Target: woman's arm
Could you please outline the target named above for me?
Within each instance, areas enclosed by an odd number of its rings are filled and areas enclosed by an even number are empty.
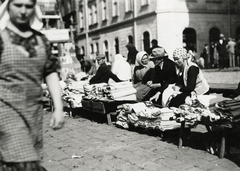
[[[199,68],[195,66],[191,66],[188,71],[187,78],[188,76],[187,81],[187,86],[185,87],[183,87],[179,90],[182,92],[186,92],[190,93],[191,92],[195,89],[196,85],[196,83],[197,77],[199,73]]]
[[[52,99],[53,100],[54,110],[50,123],[50,127],[51,127],[54,129],[58,129],[62,128],[62,127],[64,123],[63,108],[61,94],[61,88],[59,84],[59,80],[58,76],[56,72],[54,72],[50,74],[46,77],[46,83]]]

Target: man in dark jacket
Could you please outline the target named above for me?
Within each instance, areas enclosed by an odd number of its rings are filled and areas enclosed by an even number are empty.
[[[143,101],[147,101],[148,100],[153,99],[153,103],[154,102],[161,105],[163,91],[167,88],[169,84],[172,84],[176,82],[177,76],[176,72],[175,63],[171,60],[169,59],[167,54],[164,48],[160,47],[159,47],[152,50],[152,57],[149,58],[155,63],[155,67],[147,72],[144,77],[142,83],[146,84],[152,88],[149,92],[143,99]],[[152,97],[159,93],[158,97],[154,98]]]
[[[116,82],[121,82],[121,81],[116,75],[112,73],[108,66],[106,65],[105,60],[105,55],[103,54],[99,54],[96,58],[97,61],[99,65],[99,67],[97,71],[95,76],[92,77],[89,82],[91,84],[104,83],[108,83],[109,79],[111,78]]]
[[[229,67],[228,51],[227,50],[227,40],[226,42],[225,38],[223,34],[220,34],[220,38],[217,44],[216,48],[218,52],[219,56],[219,68],[221,69]]]

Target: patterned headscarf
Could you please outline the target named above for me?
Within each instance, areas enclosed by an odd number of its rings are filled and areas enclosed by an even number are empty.
[[[10,17],[7,9],[8,7],[8,3],[9,5],[10,0],[5,0],[3,4],[0,7],[0,29],[3,30],[5,29],[10,19]],[[35,16],[34,14],[30,22],[30,25],[32,29],[37,30],[39,31],[43,26],[43,24],[41,20],[42,16],[42,13],[39,6],[36,3],[35,8]]]
[[[176,57],[186,59],[187,59],[190,57],[186,54],[188,54],[186,49],[182,47],[178,48],[176,48],[173,53],[173,58]]]

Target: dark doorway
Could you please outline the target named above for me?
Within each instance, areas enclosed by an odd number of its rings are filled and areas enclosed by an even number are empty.
[[[215,47],[217,42],[218,42],[220,35],[220,30],[218,28],[214,27],[212,27],[209,31],[209,62],[205,64],[207,65],[205,66],[212,68],[217,67],[217,63],[216,65],[217,62],[214,62],[214,50],[216,50],[216,48]]]
[[[186,28],[185,30],[184,28],[183,35],[183,42],[184,46],[187,50],[191,50],[196,52],[196,33],[195,29],[191,28]]]

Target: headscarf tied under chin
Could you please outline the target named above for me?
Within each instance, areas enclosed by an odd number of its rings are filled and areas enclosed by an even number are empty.
[[[189,56],[186,49],[182,47],[178,48],[176,48],[173,53],[173,58],[176,57],[186,59],[190,58],[189,57]]]
[[[142,59],[144,55],[147,55],[148,56],[147,52],[143,51],[141,51],[137,53],[136,57],[136,61],[135,65],[138,66],[146,66],[142,63]]]
[[[3,4],[0,7],[0,29],[3,30],[5,29],[10,19],[9,13],[7,7],[8,9],[8,5],[10,1],[11,0],[5,0]],[[43,26],[43,24],[41,20],[42,16],[42,14],[39,6],[36,3],[35,8],[35,16],[34,14],[30,21],[30,25],[32,29],[40,31]]]

